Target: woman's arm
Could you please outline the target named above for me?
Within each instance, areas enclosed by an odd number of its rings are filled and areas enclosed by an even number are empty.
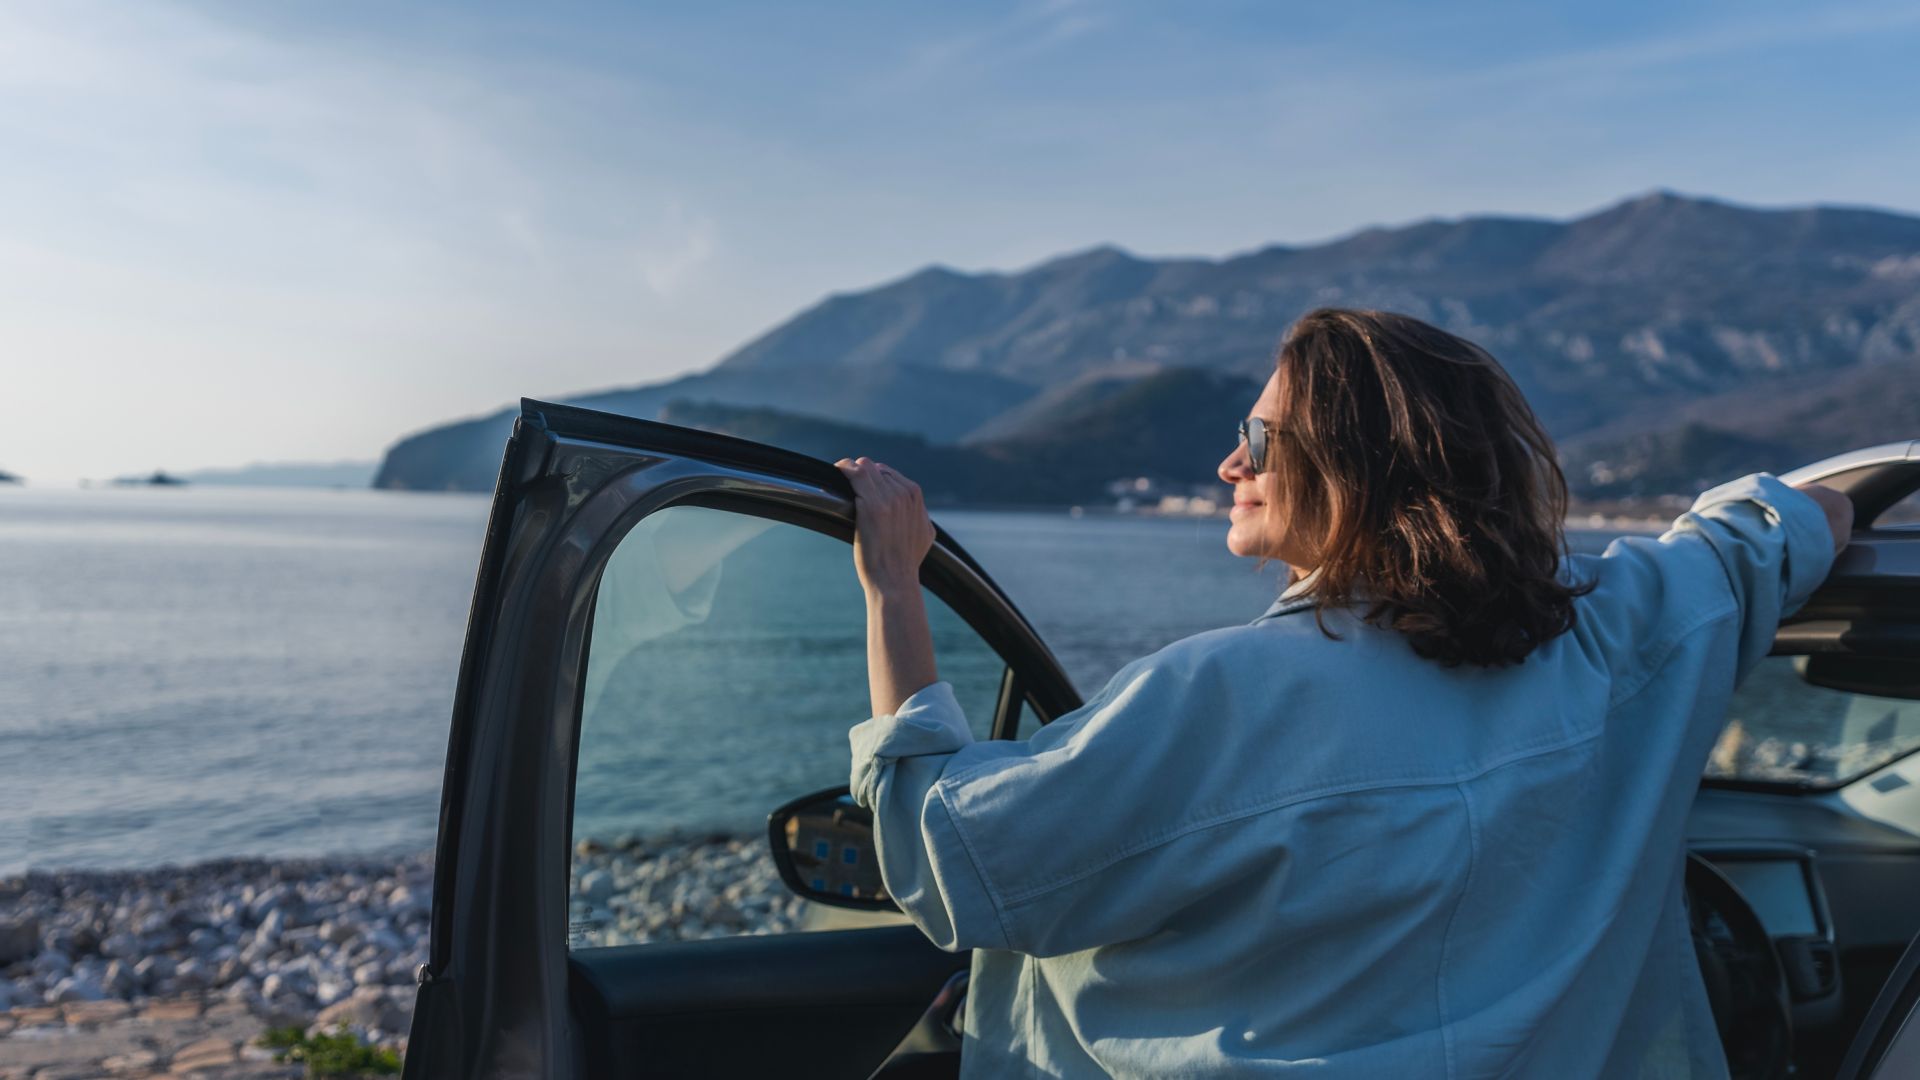
[[[871,706],[874,716],[892,715],[914,693],[939,681],[918,571],[935,539],[919,486],[884,464],[862,457],[835,463],[848,478],[856,495],[856,530],[854,558],[867,601],[867,647]]]
[[[1829,529],[1832,535],[1836,555],[1845,549],[1850,541],[1855,512],[1851,499],[1836,489],[1816,483],[1793,485],[1798,490],[1812,498],[1820,505],[1827,518]]]
[[[895,713],[912,694],[938,681],[928,620],[918,582],[910,589],[867,590],[867,651],[871,705],[874,716]]]

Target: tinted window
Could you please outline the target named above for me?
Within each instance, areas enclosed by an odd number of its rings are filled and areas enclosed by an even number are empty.
[[[599,585],[588,652],[575,789],[571,943],[578,947],[831,926],[836,919],[808,909],[778,881],[767,851],[766,814],[792,798],[848,782],[848,729],[869,715],[865,651],[865,605],[846,543],[803,528],[709,508],[671,507],[645,518],[619,545]],[[945,604],[927,594],[940,676],[952,683],[977,737],[987,736],[1005,664]]]
[[[1875,525],[1881,527],[1903,526],[1908,527],[1920,526],[1920,491],[1914,491],[1876,518]]]
[[[1920,701],[1856,694],[1810,685],[1798,676],[1803,657],[1768,657],[1757,666],[1735,694],[1728,711],[1728,724],[1710,758],[1706,776],[1713,777],[1830,785],[1859,776],[1920,747]]]

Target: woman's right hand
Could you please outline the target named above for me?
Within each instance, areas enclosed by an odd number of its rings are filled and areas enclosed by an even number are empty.
[[[861,582],[869,594],[919,589],[919,569],[936,536],[918,485],[889,466],[865,457],[840,459],[835,465],[846,475],[855,492],[856,535],[853,555]]]
[[[1840,491],[1819,483],[1808,483],[1794,486],[1798,490],[1811,497],[1819,504],[1825,513],[1833,538],[1835,553],[1842,551],[1850,541],[1855,512],[1852,500]]]

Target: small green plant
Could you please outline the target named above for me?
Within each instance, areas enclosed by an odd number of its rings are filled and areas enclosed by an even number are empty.
[[[276,1061],[305,1063],[308,1078],[372,1074],[391,1075],[401,1072],[401,1059],[394,1050],[363,1044],[343,1023],[336,1032],[311,1035],[297,1025],[270,1029],[258,1039],[259,1045],[276,1051]]]

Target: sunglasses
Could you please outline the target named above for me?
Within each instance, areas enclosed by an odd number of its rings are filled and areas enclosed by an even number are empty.
[[[1256,474],[1268,471],[1270,463],[1269,458],[1269,430],[1265,421],[1257,417],[1250,417],[1241,421],[1238,429],[1239,439],[1247,445],[1250,462]]]

